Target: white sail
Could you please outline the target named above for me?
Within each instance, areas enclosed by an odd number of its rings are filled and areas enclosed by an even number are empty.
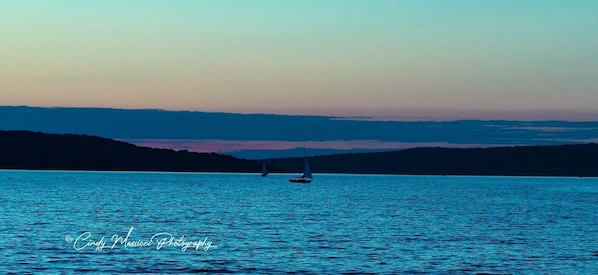
[[[312,176],[309,164],[307,157],[305,157],[304,172],[302,177],[307,178],[312,178]]]
[[[304,147],[304,157],[305,161],[304,166],[304,172],[302,176],[289,179],[290,182],[299,183],[310,183],[312,180],[313,179],[310,168],[306,153]]]

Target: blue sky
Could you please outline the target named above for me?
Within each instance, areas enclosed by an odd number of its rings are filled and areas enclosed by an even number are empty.
[[[367,116],[405,120],[448,120],[466,118],[480,119],[565,120],[598,120],[598,35],[598,1],[592,1],[220,1],[0,1],[0,102],[5,105],[111,107],[259,113]]]

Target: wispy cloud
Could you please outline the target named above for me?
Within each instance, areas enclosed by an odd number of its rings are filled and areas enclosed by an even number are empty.
[[[587,127],[560,127],[540,126],[515,126],[511,127],[506,127],[503,129],[508,130],[515,130],[536,131],[548,133],[560,132],[579,131],[584,131],[597,130],[597,128]]]
[[[572,139],[556,138],[547,138],[543,139],[536,139],[540,141],[545,141],[561,143],[598,143],[598,138],[577,139]]]

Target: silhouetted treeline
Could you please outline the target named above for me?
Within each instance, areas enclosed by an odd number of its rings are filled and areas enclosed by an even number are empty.
[[[391,152],[342,154],[309,158],[313,173],[407,174],[420,175],[502,175],[525,176],[598,176],[598,143],[578,145],[498,147],[469,149],[419,148]],[[26,131],[0,131],[0,168],[9,169],[115,170],[154,171],[250,172],[261,172],[261,163],[213,153],[198,153],[141,147],[127,143],[94,136],[66,134],[49,134]],[[299,172],[303,171],[303,158],[266,159],[270,172],[284,171]]]
[[[235,158],[230,156],[211,153],[198,153],[141,147],[127,143],[105,138],[84,135],[62,134],[49,134],[26,131],[0,131],[0,168],[9,169],[90,170],[123,170],[146,171],[200,171],[223,172],[261,172],[261,163]]]
[[[582,145],[535,146],[523,146],[465,149],[431,148],[417,148],[391,152],[344,154],[314,157],[309,158],[311,168],[314,173],[351,173],[384,174],[437,175],[498,175],[521,176],[598,176],[598,144],[584,144]],[[287,158],[285,159],[272,159],[265,161],[288,171],[302,172],[303,162],[302,158]]]

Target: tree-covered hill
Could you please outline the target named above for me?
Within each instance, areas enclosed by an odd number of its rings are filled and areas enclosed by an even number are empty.
[[[541,146],[522,146],[460,149],[438,148],[418,148],[389,152],[342,154],[309,158],[313,173],[401,174],[426,175],[500,175],[523,176],[589,176],[598,177],[598,144],[580,144],[575,145]],[[119,141],[95,136],[66,134],[50,134],[27,131],[0,131],[0,168],[11,169],[86,170],[173,171],[222,172],[260,172],[262,163],[212,153],[198,153],[141,147]],[[303,168],[303,158],[266,159],[270,172],[285,171],[300,172]]]
[[[309,158],[311,168],[314,173],[351,173],[386,174],[439,175],[500,175],[523,176],[598,176],[598,144],[580,144],[578,145],[539,146],[522,146],[460,149],[438,148],[416,148],[390,152],[343,154],[313,157]],[[275,165],[285,170],[298,172],[303,169],[303,160],[299,158],[267,159],[267,163]]]
[[[235,158],[230,156],[211,153],[198,153],[141,147],[127,143],[95,136],[66,134],[50,134],[26,131],[0,131],[0,168],[9,169],[21,169],[112,170],[157,171],[199,171],[222,172],[259,172],[262,164],[251,161]]]

